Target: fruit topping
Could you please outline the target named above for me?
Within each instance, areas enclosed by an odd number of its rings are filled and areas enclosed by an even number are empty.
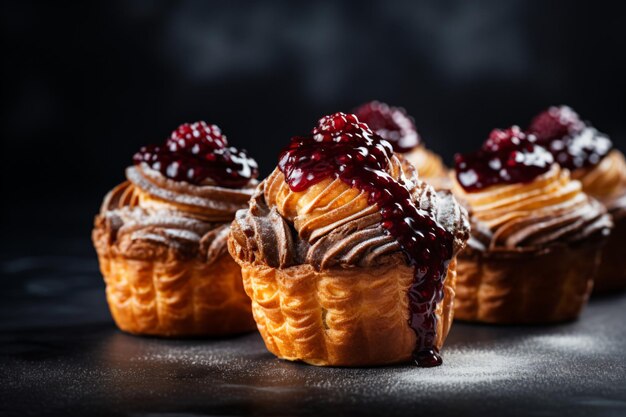
[[[572,170],[597,165],[612,149],[613,145],[608,136],[598,131],[581,120],[576,112],[567,106],[553,106],[536,116],[529,126],[528,131],[537,137],[537,143],[544,147],[553,154],[555,161],[565,168]]]
[[[257,177],[258,171],[256,162],[248,156],[245,150],[240,150],[228,146],[227,139],[216,125],[209,125],[203,121],[181,124],[162,145],[150,145],[142,147],[133,157],[133,163],[138,164],[145,163],[153,169],[157,170],[167,177],[179,181],[183,181],[195,184],[201,184],[208,178],[220,186],[231,188],[238,188],[244,186],[252,179]]]
[[[410,151],[421,143],[421,139],[416,129],[414,121],[406,112],[403,108],[390,106],[384,103],[373,101],[364,104],[357,108],[355,113],[359,120],[365,123],[378,135],[391,143],[395,151],[401,153],[405,153]]]
[[[535,136],[531,134],[525,134],[517,125],[504,130],[494,129],[479,151],[471,153],[455,155],[455,169],[458,182],[467,192],[476,192],[493,185],[502,184],[525,183],[530,181],[549,170],[554,160],[551,154],[541,146],[537,145]]]

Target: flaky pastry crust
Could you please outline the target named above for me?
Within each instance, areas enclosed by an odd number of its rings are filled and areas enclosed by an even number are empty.
[[[106,285],[106,296],[112,316],[120,330],[135,334],[169,337],[219,335],[237,333],[253,330],[255,325],[251,312],[250,301],[243,288],[240,269],[227,252],[228,223],[222,223],[230,203],[222,204],[223,210],[209,209],[201,212],[196,204],[181,204],[159,198],[132,182],[124,182],[110,192],[105,199],[100,214],[96,216],[92,237]],[[167,184],[181,188],[175,183],[167,179]]]
[[[337,268],[319,271],[309,265],[299,265],[286,268],[273,268],[258,262],[252,263],[242,261],[236,256],[241,250],[234,238],[229,240],[229,249],[241,266],[244,285],[247,294],[252,300],[252,309],[257,326],[269,351],[280,358],[293,361],[300,360],[317,366],[369,366],[405,362],[409,360],[415,347],[416,335],[408,325],[408,290],[414,278],[413,268],[403,265],[386,265],[369,268]],[[455,261],[449,267],[444,288],[444,298],[437,308],[438,328],[436,346],[441,348],[452,324],[455,281],[456,277]]]
[[[210,264],[196,258],[182,260],[173,250],[164,253],[164,259],[131,259],[113,251],[99,252],[100,269],[105,279],[107,299],[111,313],[118,327],[123,331],[135,334],[162,336],[166,337],[185,336],[219,335],[245,332],[254,329],[255,324],[251,316],[250,301],[243,292],[240,269],[228,254],[224,254]],[[163,252],[161,247],[155,250]]]
[[[457,257],[458,267],[457,287],[455,305],[455,318],[459,320],[501,324],[529,324],[562,322],[576,319],[585,305],[591,292],[601,251],[601,244],[595,243],[576,246],[561,245],[533,254],[506,254],[491,256],[482,251],[467,248]]]

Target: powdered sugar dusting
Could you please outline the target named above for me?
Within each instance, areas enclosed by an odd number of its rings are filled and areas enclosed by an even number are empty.
[[[465,349],[457,351],[444,351],[446,364],[440,372],[427,372],[427,375],[409,371],[403,373],[398,377],[404,382],[415,384],[430,384],[452,386],[458,387],[465,384],[486,383],[495,383],[499,381],[513,380],[528,375],[532,368],[532,357],[515,357],[499,352],[494,352],[484,349]]]
[[[212,415],[379,415],[404,417],[413,415],[552,416],[626,415],[626,323],[621,313],[626,310],[626,296],[593,299],[578,322],[551,326],[482,326],[455,322],[443,350],[444,364],[438,368],[420,369],[407,365],[366,368],[322,368],[279,360],[267,351],[258,333],[222,338],[175,340],[129,336],[117,330],[109,316],[97,264],[91,257],[64,257],[26,257],[0,261],[0,270],[8,279],[1,305],[7,320],[1,321],[0,348],[0,397],[11,399],[1,404],[6,415],[23,415],[26,408],[31,415]],[[47,246],[68,248],[48,241]]]

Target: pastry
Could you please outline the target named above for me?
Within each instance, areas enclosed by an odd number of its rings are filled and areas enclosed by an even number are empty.
[[[247,156],[246,152],[230,147],[217,126],[198,122],[180,126],[163,145],[143,147],[134,157],[134,165],[126,169],[126,180],[108,193],[96,218],[92,237],[106,285],[106,295],[112,316],[120,330],[135,334],[169,336],[219,335],[253,330],[255,326],[251,313],[250,301],[243,289],[240,269],[227,252],[229,226],[237,210],[245,207],[256,185],[257,167],[255,161]]]
[[[548,108],[532,120],[528,130],[537,136],[538,143],[552,152],[555,159],[561,166],[570,170],[572,178],[579,180],[585,192],[605,205],[614,222],[614,228],[603,250],[602,259],[594,287],[594,292],[607,292],[626,289],[626,256],[624,256],[626,245],[626,162],[623,153],[614,148],[609,137],[581,120],[576,112],[566,106]]]
[[[467,248],[459,254],[457,270],[457,293],[455,317],[462,320],[492,323],[548,323],[575,319],[586,303],[596,274],[601,248],[612,226],[610,218],[601,204],[585,194],[579,181],[571,179],[569,171],[556,164],[550,152],[535,143],[536,138],[515,126],[505,130],[494,130],[480,150],[474,153],[455,156],[456,171],[453,191],[470,212],[472,232]]]
[[[254,317],[267,348],[278,357],[323,366],[355,366],[378,365],[415,360],[421,367],[441,364],[439,352],[452,322],[455,276],[455,256],[470,235],[467,214],[448,191],[438,193],[430,186],[419,180],[413,168],[402,165],[389,143],[375,134],[354,115],[337,113],[321,119],[311,135],[293,138],[290,144],[281,154],[278,166],[258,187],[247,210],[239,210],[231,227],[229,251],[242,268],[245,290],[252,300]]]
[[[442,161],[441,157],[426,148],[416,129],[414,119],[408,115],[404,108],[394,107],[377,101],[373,101],[362,105],[354,111],[360,121],[364,122],[377,134],[391,143],[396,153],[401,154],[403,158],[417,169],[420,178],[432,185],[437,189],[449,189],[448,170]]]

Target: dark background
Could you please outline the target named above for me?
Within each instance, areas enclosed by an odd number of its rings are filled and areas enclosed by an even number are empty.
[[[475,149],[493,127],[527,123],[532,115],[551,104],[569,103],[626,151],[626,16],[618,1],[442,0],[402,2],[259,2],[178,2],[113,0],[98,2],[1,2],[0,24],[2,35],[0,141],[0,416],[57,415],[281,415],[467,415],[624,416],[626,407],[625,297],[593,298],[580,321],[554,327],[494,327],[456,323],[445,346],[445,366],[428,370],[406,366],[369,369],[327,369],[274,360],[257,334],[216,340],[166,340],[132,337],[116,330],[106,306],[104,285],[89,238],[92,220],[105,193],[121,180],[133,153],[143,144],[162,141],[179,123],[201,119],[220,125],[234,145],[245,147],[259,160],[263,176],[275,166],[277,154],[292,135],[308,132],[319,117],[375,98],[408,108],[428,146],[450,161],[454,152]]]
[[[3,248],[15,249],[23,236],[27,242],[40,236],[89,235],[92,217],[106,191],[123,179],[123,170],[139,145],[162,141],[179,123],[201,119],[220,125],[233,145],[246,148],[260,163],[262,175],[271,172],[278,152],[292,135],[307,132],[319,117],[375,98],[408,108],[428,146],[450,161],[454,152],[476,148],[492,128],[527,123],[532,115],[550,104],[568,103],[603,131],[610,134],[618,147],[626,148],[626,27],[620,2],[526,1],[299,2],[168,2],[121,1],[60,3],[5,2],[2,6],[2,29],[1,196]]]

